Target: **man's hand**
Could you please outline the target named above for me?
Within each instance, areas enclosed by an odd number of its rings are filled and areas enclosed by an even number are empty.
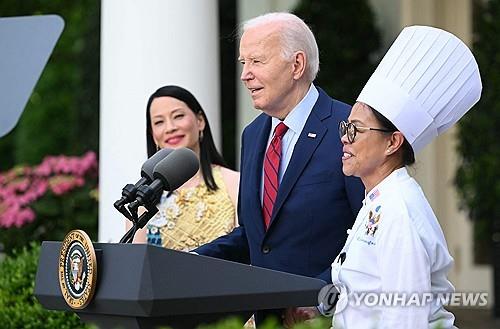
[[[320,314],[316,307],[299,307],[297,308],[287,308],[283,314],[283,324],[284,328],[288,329],[293,327],[297,323],[303,322],[311,319],[318,316]]]

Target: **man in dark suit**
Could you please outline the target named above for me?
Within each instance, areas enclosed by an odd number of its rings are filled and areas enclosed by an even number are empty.
[[[345,242],[347,229],[351,228],[364,196],[364,188],[358,179],[344,176],[342,169],[342,147],[338,131],[339,122],[348,118],[350,106],[330,98],[325,92],[312,84],[319,69],[318,48],[313,34],[304,22],[294,15],[285,13],[271,13],[250,20],[244,26],[240,44],[241,79],[250,93],[255,108],[264,112],[245,128],[242,137],[240,185],[238,203],[239,226],[229,234],[195,250],[199,254],[241,262],[276,270],[318,278],[331,283],[330,266]]]

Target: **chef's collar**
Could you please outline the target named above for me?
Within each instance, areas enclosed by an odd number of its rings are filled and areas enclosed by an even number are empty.
[[[408,177],[409,175],[405,166],[394,171],[386,177],[367,193],[365,192],[365,198],[363,201],[363,205],[368,205],[372,203],[377,201],[383,194],[388,192],[392,188],[395,181],[399,180],[403,177]]]

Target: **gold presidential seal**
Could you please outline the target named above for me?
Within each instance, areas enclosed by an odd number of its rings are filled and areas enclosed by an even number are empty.
[[[62,294],[65,300],[70,307],[74,309],[83,309],[89,304],[94,294],[96,285],[97,273],[97,264],[95,251],[92,242],[87,234],[81,230],[72,230],[67,234],[62,243],[59,258],[59,282]]]

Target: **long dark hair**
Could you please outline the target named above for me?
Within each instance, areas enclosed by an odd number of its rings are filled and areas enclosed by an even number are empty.
[[[201,106],[195,97],[187,90],[181,87],[173,85],[169,85],[160,88],[153,93],[149,98],[146,111],[146,133],[148,157],[151,157],[157,150],[157,146],[153,138],[151,124],[150,112],[151,104],[155,98],[162,97],[173,97],[183,102],[197,115],[202,115],[205,122],[205,126],[203,132],[202,137],[199,142],[200,144],[200,166],[204,181],[209,190],[217,190],[218,188],[215,182],[212,171],[212,165],[214,164],[226,167],[225,161],[215,146],[207,117]]]
[[[407,140],[406,137],[401,148],[402,152],[402,161],[404,166],[412,166],[415,162],[415,157],[413,149]],[[400,131],[394,124],[378,111],[369,106],[373,113],[375,117],[381,126],[381,128],[386,129],[392,131]]]

